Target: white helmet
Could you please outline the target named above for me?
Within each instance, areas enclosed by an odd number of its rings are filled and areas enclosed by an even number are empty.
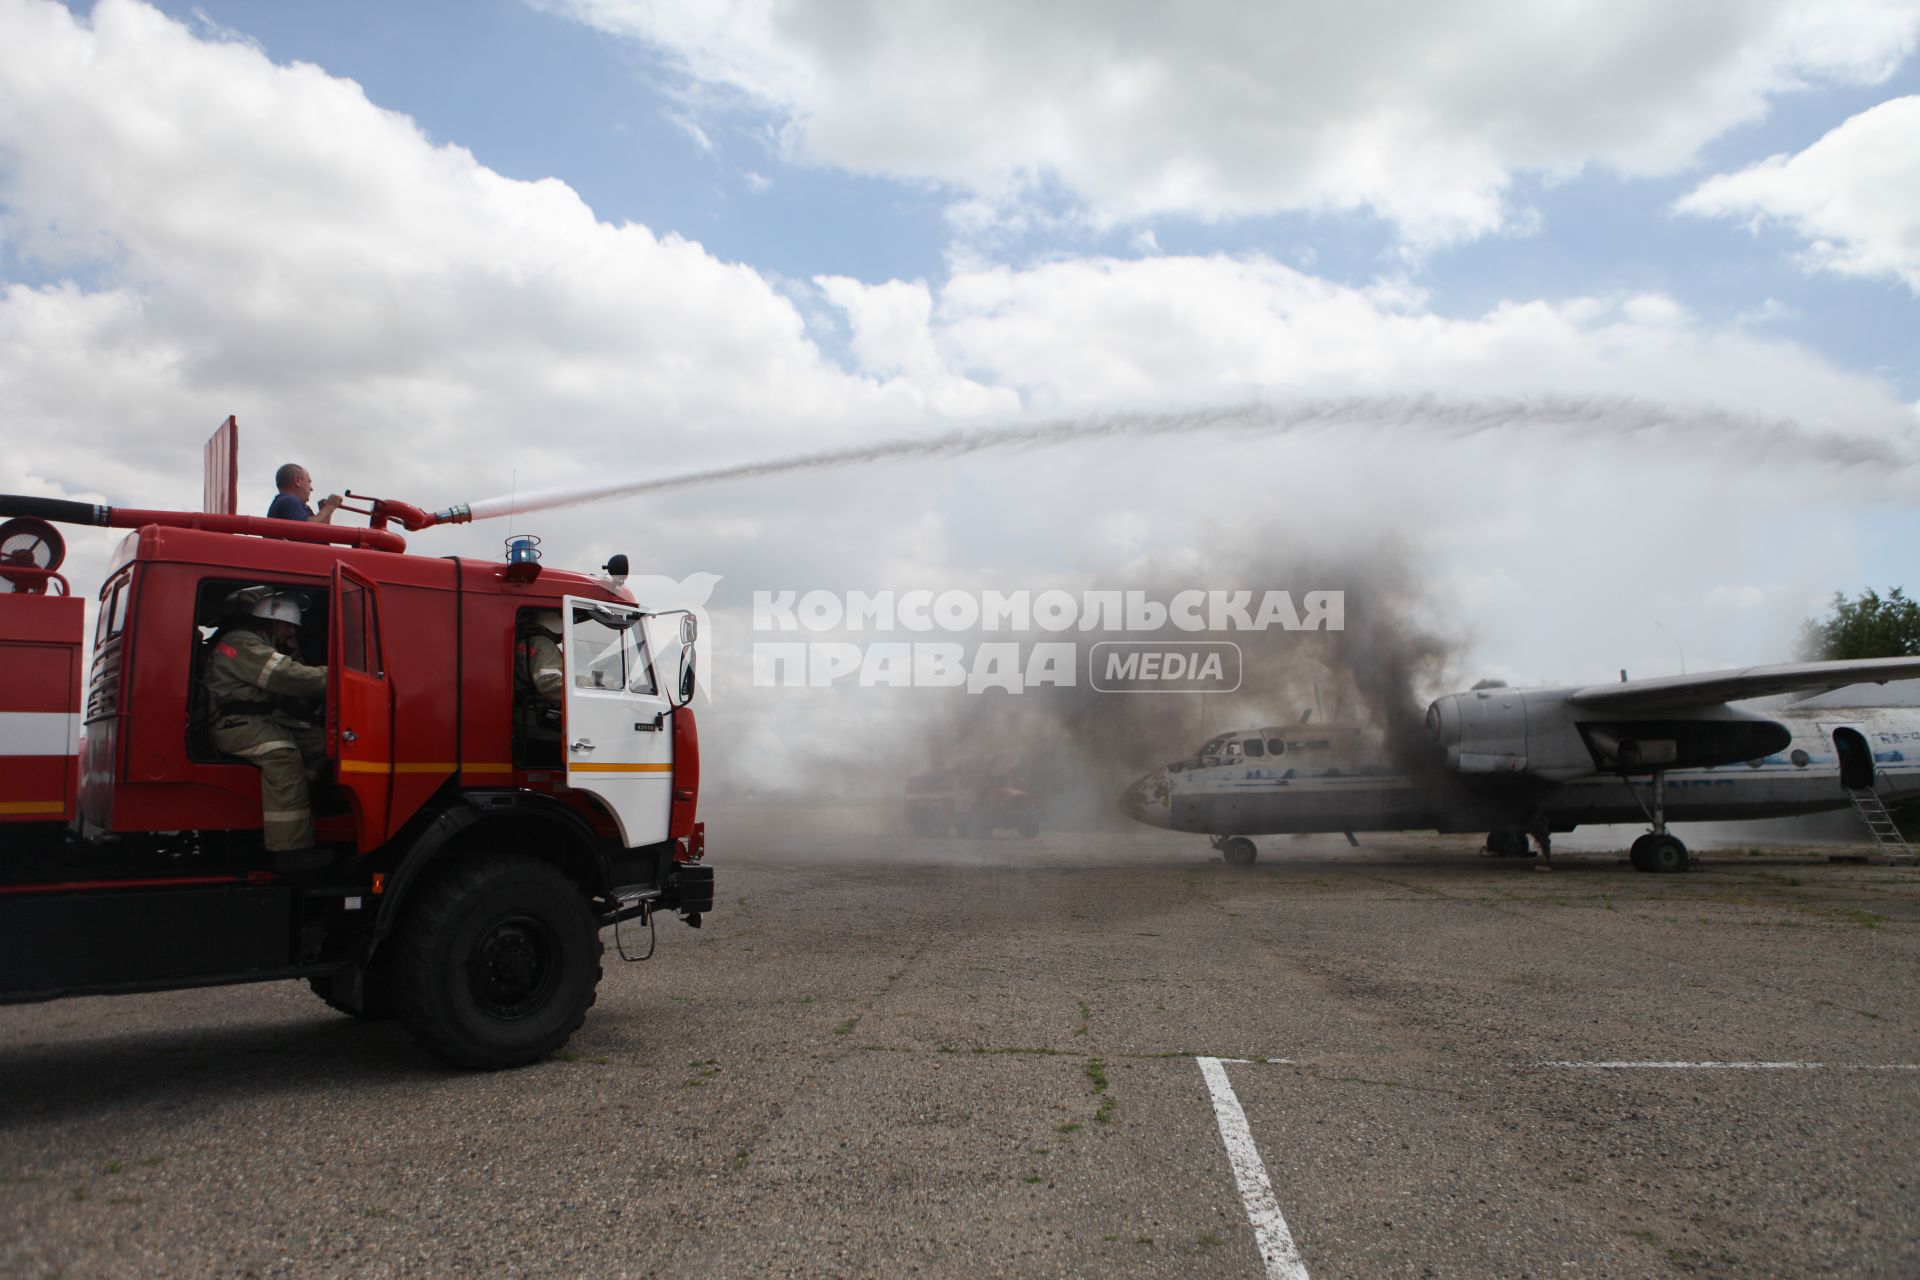
[[[251,609],[252,616],[275,621],[286,621],[298,627],[302,621],[302,604],[297,596],[286,593],[276,593],[261,598]]]

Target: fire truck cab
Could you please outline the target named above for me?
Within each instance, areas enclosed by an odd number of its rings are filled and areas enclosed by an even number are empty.
[[[79,504],[1,497],[0,552],[0,858],[0,1002],[293,978],[307,980],[328,1004],[359,1017],[398,1017],[434,1053],[453,1064],[490,1069],[527,1063],[557,1049],[583,1021],[601,976],[601,927],[631,921],[650,941],[654,914],[675,911],[696,928],[714,900],[698,796],[691,616],[642,611],[622,585],[624,557],[598,577],[543,567],[530,557],[503,563],[412,555],[376,514],[375,529],[329,529],[242,517],[95,509],[87,522],[131,525],[102,585],[82,700],[83,602],[66,594],[43,518],[72,519]],[[326,766],[310,784],[321,868],[281,869],[263,848],[260,770],[214,747],[200,673],[235,592],[255,586],[296,593],[306,602],[296,659],[328,670],[324,702],[309,714],[325,730]],[[538,707],[521,658],[533,628],[556,632],[565,688]]]

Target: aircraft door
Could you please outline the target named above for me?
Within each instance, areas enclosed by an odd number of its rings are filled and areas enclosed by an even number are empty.
[[[565,676],[563,747],[568,786],[599,797],[616,820],[627,848],[666,840],[671,801],[672,747],[671,704],[656,675],[641,611],[630,606],[566,597],[564,603],[563,665]],[[660,677],[675,679],[669,670]]]
[[[1873,789],[1875,782],[1875,765],[1871,749],[1864,736],[1859,730],[1849,727],[1839,727],[1831,732],[1839,762],[1841,786],[1848,790]]]
[[[357,847],[363,854],[381,845],[387,839],[393,763],[393,697],[384,666],[379,623],[378,592],[373,583],[341,564],[334,571],[333,606],[329,616],[327,710],[329,753],[337,762],[338,783],[348,794],[355,811]]]

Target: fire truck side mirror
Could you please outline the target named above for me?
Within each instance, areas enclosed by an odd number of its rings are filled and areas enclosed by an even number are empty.
[[[683,645],[693,645],[697,638],[697,623],[693,614],[685,612],[682,616],[680,627],[681,641]]]
[[[680,705],[686,705],[692,702],[696,684],[695,665],[695,652],[690,643],[682,649],[681,654],[678,681],[678,701]]]

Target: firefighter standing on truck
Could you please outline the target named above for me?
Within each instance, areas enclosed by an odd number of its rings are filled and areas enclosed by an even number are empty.
[[[214,711],[212,738],[218,749],[260,768],[264,844],[282,870],[312,869],[327,859],[315,848],[309,775],[317,775],[325,760],[325,728],[306,719],[299,704],[325,697],[327,668],[304,665],[290,654],[304,613],[300,596],[257,586],[236,593],[229,600],[246,614],[213,637],[203,680]]]

